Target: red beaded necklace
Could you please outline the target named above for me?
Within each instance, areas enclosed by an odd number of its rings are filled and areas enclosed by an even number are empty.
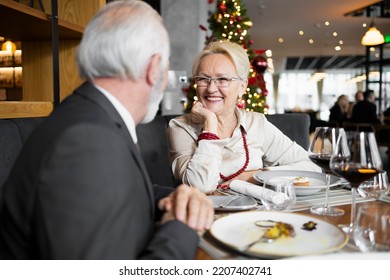
[[[220,178],[224,180],[224,181],[228,181],[236,177],[245,171],[249,163],[249,152],[246,139],[244,128],[241,125],[240,128],[243,141],[243,144],[245,151],[246,160],[244,166],[239,170],[233,174],[232,174],[228,176],[224,176],[224,175],[220,173]],[[218,184],[217,188],[220,189],[226,189],[229,187],[226,185]]]

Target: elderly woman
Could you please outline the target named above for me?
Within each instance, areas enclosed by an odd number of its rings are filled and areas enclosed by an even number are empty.
[[[245,93],[247,86],[247,79],[250,67],[249,59],[244,49],[235,43],[227,42],[213,42],[202,51],[195,60],[192,68],[198,100],[193,106],[191,113],[181,116],[170,121],[168,132],[170,148],[170,159],[175,178],[208,193],[213,191],[218,187],[227,187],[232,179],[251,180],[254,174],[265,167],[271,170],[282,169],[320,171],[320,169],[310,161],[305,150],[286,136],[267,120],[263,114],[238,109],[236,105],[238,99]]]

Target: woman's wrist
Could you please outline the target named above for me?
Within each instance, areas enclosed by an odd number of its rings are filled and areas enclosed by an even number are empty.
[[[199,134],[197,141],[198,142],[202,140],[219,140],[220,138],[215,134],[211,132],[205,131],[203,131],[203,132]]]
[[[204,125],[204,130],[211,133],[217,134],[218,132],[218,122],[215,118],[215,120],[211,120],[208,118],[206,118]]]

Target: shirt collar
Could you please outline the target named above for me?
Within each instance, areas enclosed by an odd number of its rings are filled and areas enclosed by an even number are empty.
[[[101,87],[94,85],[101,93],[103,93],[112,104],[122,118],[133,140],[136,145],[138,141],[138,140],[136,132],[136,128],[134,120],[131,115],[128,111],[122,104],[119,100],[106,90]]]
[[[245,120],[245,111],[243,109],[239,109],[237,106],[235,109],[235,115],[237,116],[238,122],[239,125],[237,126],[242,126],[244,129],[246,134],[247,132],[247,126]]]

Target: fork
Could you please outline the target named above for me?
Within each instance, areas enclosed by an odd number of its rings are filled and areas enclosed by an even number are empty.
[[[268,238],[264,236],[264,233],[261,237],[245,246],[241,251],[245,251],[244,252],[249,250],[252,246],[258,243],[271,243],[275,241],[275,239]]]

